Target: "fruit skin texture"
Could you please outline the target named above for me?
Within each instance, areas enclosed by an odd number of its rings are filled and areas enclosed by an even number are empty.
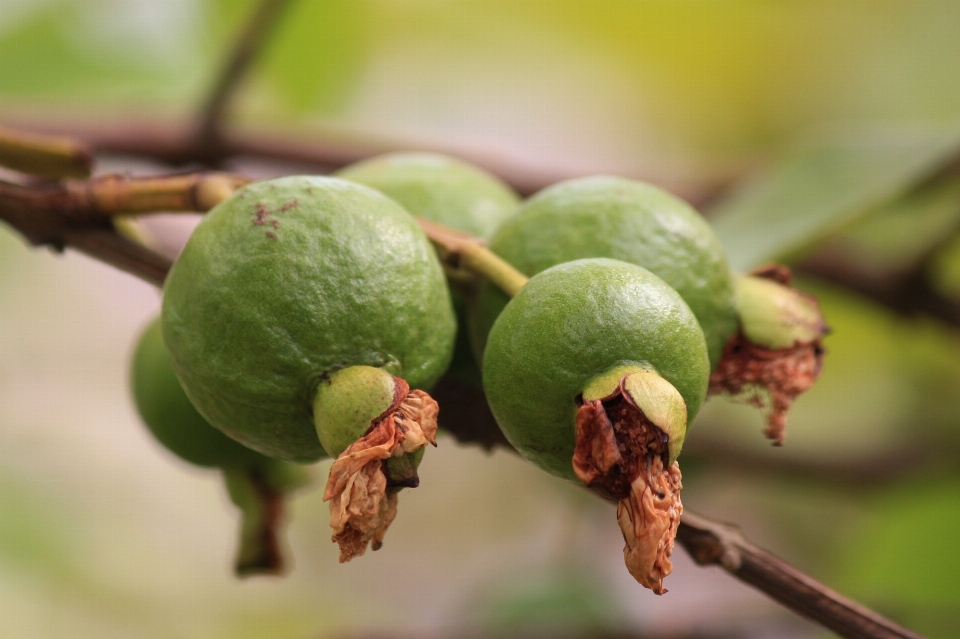
[[[484,239],[489,238],[501,223],[515,212],[520,203],[519,197],[503,182],[491,174],[464,162],[439,154],[410,152],[386,154],[357,163],[338,171],[337,177],[357,182],[378,190],[399,203],[414,215]]]
[[[378,190],[399,203],[413,215],[483,239],[488,239],[502,222],[514,214],[520,205],[520,198],[510,187],[493,175],[469,164],[441,154],[409,152],[387,154],[356,163],[338,172],[336,176],[364,184]],[[477,386],[481,384],[479,368],[474,359],[466,327],[466,304],[461,296],[454,292],[453,297],[459,327],[453,359],[448,374],[459,380]]]
[[[698,319],[706,338],[712,367],[716,367],[726,342],[737,330],[734,284],[723,249],[708,223],[692,207],[666,191],[641,182],[610,176],[597,176],[560,182],[538,193],[498,229],[490,242],[490,249],[529,276],[554,265],[578,259],[597,257],[613,258],[641,266],[651,271],[680,293]],[[490,284],[485,284],[469,314],[471,338],[475,352],[482,352],[488,330],[508,299]]]
[[[491,331],[484,356],[483,382],[492,411],[509,442],[526,458],[554,475],[576,481],[571,462],[575,443],[576,399],[592,379],[616,366],[633,364],[652,369],[674,386],[687,405],[687,424],[695,417],[706,395],[709,365],[703,334],[693,314],[677,293],[655,275],[640,267],[610,259],[585,259],[557,265],[534,276],[501,313]]]
[[[138,411],[149,429],[159,442],[179,457],[197,466],[226,468],[257,465],[270,460],[228,437],[210,425],[197,411],[187,397],[175,374],[162,339],[160,322],[158,317],[145,330],[136,346],[131,373],[131,386]]]
[[[163,335],[178,376],[194,405],[214,426],[263,454],[291,461],[312,462],[325,454],[315,431],[310,408],[320,379],[339,369],[356,365],[375,366],[406,380],[412,388],[427,388],[439,378],[449,362],[456,326],[444,276],[433,249],[413,219],[399,205],[372,189],[336,178],[295,176],[250,184],[210,211],[194,232],[166,280],[163,310]]]

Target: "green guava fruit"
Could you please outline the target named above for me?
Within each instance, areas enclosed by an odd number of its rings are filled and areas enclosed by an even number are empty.
[[[160,323],[159,318],[151,322],[140,338],[133,357],[131,383],[134,398],[139,414],[151,432],[162,445],[181,459],[198,466],[224,468],[261,464],[269,459],[230,438],[209,424],[197,411],[186,395],[174,372],[162,338]]]
[[[150,431],[163,446],[179,458],[198,466],[222,469],[232,501],[243,511],[240,546],[235,564],[236,572],[242,576],[258,573],[280,573],[283,569],[280,535],[284,495],[305,483],[308,478],[306,471],[298,466],[264,456],[231,439],[209,424],[195,409],[177,379],[162,339],[160,322],[159,317],[149,324],[137,343],[132,362],[131,385],[138,412]]]
[[[192,402],[209,422],[238,441],[266,455],[296,462],[310,462],[324,456],[311,411],[319,383],[335,371],[357,365],[376,367],[403,379],[413,388],[428,388],[442,375],[450,360],[456,326],[450,298],[439,261],[421,229],[401,206],[370,188],[336,178],[296,176],[253,183],[212,209],[194,231],[166,280],[163,308],[163,335],[178,376]]]
[[[676,462],[689,423],[694,419],[706,395],[710,369],[704,335],[693,313],[677,292],[645,268],[615,260],[599,258],[578,260],[554,266],[534,275],[506,306],[491,328],[484,355],[483,382],[490,408],[509,442],[526,458],[553,475],[583,483],[605,497],[619,501],[618,521],[625,538],[624,560],[633,577],[658,594],[663,593],[662,580],[671,570],[669,559],[681,512],[679,467]]]
[[[489,238],[501,223],[516,211],[520,203],[519,197],[509,186],[495,176],[479,168],[451,157],[432,153],[409,152],[386,154],[356,163],[338,171],[335,176],[372,187],[398,202],[411,214],[483,239]]]
[[[398,202],[413,215],[483,239],[488,239],[502,222],[515,213],[520,204],[520,198],[508,185],[490,173],[462,161],[439,154],[416,152],[386,154],[356,163],[338,171],[337,176],[372,187]],[[447,374],[455,379],[478,386],[481,382],[479,368],[474,358],[466,328],[464,299],[454,290],[453,299],[459,326],[453,359]]]
[[[534,275],[554,265],[578,259],[603,257],[617,259],[644,267],[658,276],[678,292],[695,314],[705,336],[712,367],[716,367],[726,343],[737,330],[734,283],[722,246],[703,217],[682,200],[661,189],[641,182],[611,176],[597,176],[565,181],[546,188],[528,200],[514,216],[504,222],[491,239],[489,248],[526,275]],[[490,328],[508,298],[488,283],[483,285],[469,312],[470,333],[475,352],[481,354]]]
[[[507,305],[492,327],[484,356],[483,381],[490,407],[509,442],[526,458],[557,477],[577,480],[572,466],[577,400],[592,379],[618,366],[636,365],[654,370],[678,390],[686,405],[687,423],[692,422],[705,398],[710,373],[703,334],[692,312],[676,292],[655,275],[640,267],[611,259],[584,259],[557,265],[534,276]]]

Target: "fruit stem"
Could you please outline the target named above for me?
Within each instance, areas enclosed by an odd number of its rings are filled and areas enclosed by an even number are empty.
[[[284,494],[306,482],[307,473],[291,465],[276,461],[276,468],[244,467],[222,469],[231,501],[241,509],[242,517],[239,547],[235,561],[235,571],[238,576],[245,577],[257,574],[281,574],[284,569],[280,529],[284,518]]]
[[[251,181],[246,178],[224,173],[195,172],[180,175],[166,176],[134,177],[113,174],[100,177],[81,184],[71,184],[69,189],[81,191],[91,203],[94,211],[104,216],[127,213],[172,212],[178,211],[193,212],[205,212],[233,194],[237,189]]]
[[[0,127],[0,165],[24,173],[50,179],[75,178],[87,178],[91,173],[93,162],[93,155],[86,144],[68,137],[36,134],[12,130],[4,127]]]
[[[501,258],[485,247],[482,240],[421,218],[416,219],[421,228],[437,249],[439,256],[444,263],[453,267],[465,270],[475,275],[489,280],[511,298],[525,285],[529,278]]]

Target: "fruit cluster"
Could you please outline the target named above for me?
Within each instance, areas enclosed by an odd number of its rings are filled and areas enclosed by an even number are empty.
[[[399,490],[418,485],[417,467],[427,444],[436,445],[439,407],[427,392],[444,374],[481,385],[505,437],[521,455],[551,474],[581,483],[619,504],[617,518],[624,537],[626,566],[639,583],[661,594],[682,509],[678,457],[688,428],[709,393],[732,393],[767,408],[768,436],[781,444],[786,412],[794,398],[812,384],[820,371],[824,327],[815,301],[788,288],[788,271],[772,268],[749,276],[732,275],[720,244],[703,218],[683,201],[655,187],[622,178],[594,177],[558,183],[524,202],[498,179],[457,160],[429,154],[397,154],[366,161],[342,170],[337,177],[289,177],[249,184],[213,208],[198,226],[166,280],[161,319],[146,331],[134,360],[133,390],[145,422],[164,445],[191,463],[223,468],[232,497],[247,513],[238,571],[278,570],[276,543],[256,543],[275,534],[277,503],[283,493],[298,484],[296,465],[333,457],[324,495],[342,562],[379,547],[397,512]],[[488,241],[463,240],[474,252],[441,259],[422,229]]]

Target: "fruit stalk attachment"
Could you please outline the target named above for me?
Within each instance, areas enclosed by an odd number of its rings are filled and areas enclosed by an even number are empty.
[[[573,462],[574,471],[581,481],[607,499],[619,500],[617,518],[625,541],[624,560],[630,574],[642,585],[659,595],[666,593],[662,581],[672,570],[670,559],[683,508],[680,498],[682,479],[677,459],[686,433],[687,411],[683,398],[673,386],[652,370],[639,367],[619,366],[592,380],[584,390],[576,418],[576,441]]]
[[[489,280],[511,298],[525,285],[529,278],[501,258],[485,247],[482,240],[421,218],[417,218],[418,224],[436,248],[441,261],[446,266],[454,270],[453,279],[458,280],[457,272],[466,272]]]
[[[323,499],[330,504],[332,540],[340,546],[340,563],[364,554],[369,543],[375,551],[381,547],[387,530],[397,514],[398,492],[405,487],[417,487],[420,481],[416,471],[426,443],[436,446],[438,404],[422,390],[411,390],[407,382],[380,369],[366,366],[354,366],[335,372],[320,384],[314,405],[314,416],[320,442],[330,454],[337,456],[330,471]]]
[[[242,514],[239,546],[234,566],[235,573],[241,577],[263,574],[282,574],[285,568],[283,557],[281,528],[284,522],[285,496],[308,481],[309,476],[306,470],[274,459],[259,466],[233,467],[223,469],[224,478],[231,501],[240,509]]]
[[[766,427],[764,433],[778,447],[784,442],[787,414],[794,400],[813,385],[821,371],[824,351],[821,340],[829,331],[820,312],[817,300],[790,287],[792,276],[787,267],[772,264],[737,280],[737,303],[740,321],[739,330],[728,341],[720,362],[710,377],[710,394],[727,394],[746,398],[747,402],[765,411]]]

